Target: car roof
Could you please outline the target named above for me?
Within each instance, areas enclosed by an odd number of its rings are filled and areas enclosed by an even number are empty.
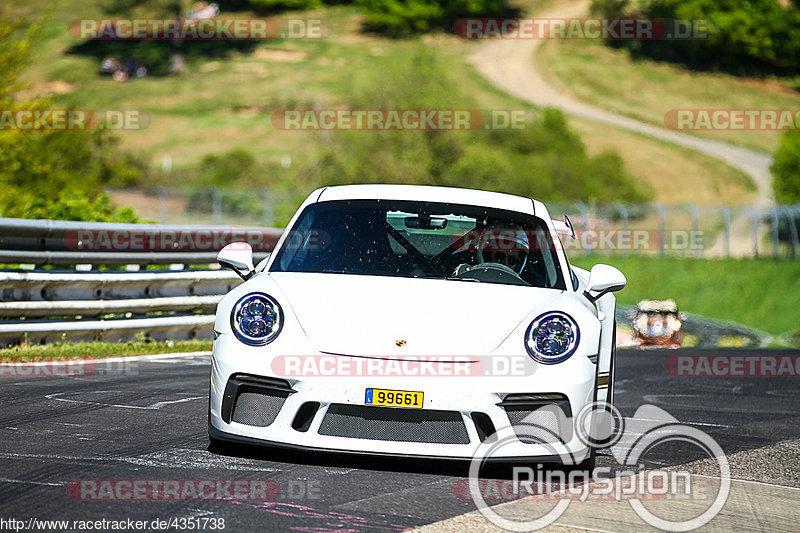
[[[327,187],[320,190],[316,200],[318,202],[341,200],[370,199],[418,201],[424,201],[470,205],[502,209],[530,214],[545,218],[549,218],[547,211],[541,202],[524,197],[502,193],[470,189],[432,186],[410,185],[366,184],[362,185],[348,185]]]

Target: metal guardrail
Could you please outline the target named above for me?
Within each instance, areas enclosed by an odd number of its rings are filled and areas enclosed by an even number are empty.
[[[141,333],[156,340],[199,338],[212,338],[213,310],[222,296],[242,280],[231,271],[213,270],[191,271],[127,272],[0,272],[0,346],[24,342],[37,344],[66,340],[129,340]]]
[[[87,264],[94,265],[152,265],[179,264],[190,265],[215,263],[217,251],[227,244],[238,241],[247,241],[253,244],[256,262],[263,259],[274,246],[283,231],[271,228],[249,227],[104,223],[0,218],[0,263],[10,264],[57,265]]]
[[[143,334],[156,340],[198,338],[212,338],[213,311],[220,298],[242,281],[234,272],[219,270],[69,271],[7,269],[0,272],[0,346],[24,342],[37,344],[66,340],[127,340]],[[150,265],[216,265],[216,253],[226,244],[244,239],[256,245],[255,260],[260,261],[267,257],[282,231],[277,229],[177,225],[92,223],[42,220],[0,219],[0,264],[39,267],[46,265],[127,265],[135,269]]]

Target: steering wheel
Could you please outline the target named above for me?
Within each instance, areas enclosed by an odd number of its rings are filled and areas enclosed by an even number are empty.
[[[454,272],[453,277],[458,278],[467,278],[476,279],[480,281],[492,281],[511,284],[528,286],[529,284],[525,281],[511,268],[504,264],[489,262],[484,263],[480,263],[474,266],[459,265]]]

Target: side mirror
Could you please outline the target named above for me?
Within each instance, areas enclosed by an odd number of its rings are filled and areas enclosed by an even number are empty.
[[[252,277],[255,271],[253,263],[253,256],[251,244],[244,242],[235,242],[227,245],[217,254],[217,261],[222,267],[230,269],[237,273],[242,279],[247,280]]]
[[[607,293],[622,290],[625,286],[627,281],[623,273],[613,266],[602,264],[598,264],[591,268],[589,279],[584,295],[589,301],[594,302]]]

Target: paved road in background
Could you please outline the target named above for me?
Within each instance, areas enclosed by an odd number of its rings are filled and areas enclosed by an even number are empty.
[[[226,531],[276,531],[321,532],[399,531],[428,524],[474,510],[474,504],[454,496],[454,485],[466,476],[466,467],[442,462],[368,459],[329,455],[280,452],[268,449],[239,448],[234,456],[209,452],[206,430],[208,356],[100,364],[95,374],[82,377],[10,377],[8,367],[0,369],[0,519],[147,520],[181,517],[225,518]],[[617,403],[626,418],[645,402],[662,407],[682,422],[696,426],[714,436],[728,455],[745,450],[758,450],[800,438],[800,380],[796,378],[691,378],[670,376],[663,366],[668,357],[700,352],[687,350],[642,352],[625,350],[618,354]],[[80,479],[173,480],[234,479],[275,481],[281,492],[272,502],[232,501],[134,502],[82,501],[67,491],[70,483]],[[800,466],[795,458],[779,456],[769,460],[785,469],[780,473],[763,472],[767,482],[796,485]],[[676,465],[694,459],[678,449],[651,456],[651,465]],[[613,462],[607,451],[598,458],[600,466]]]
[[[539,39],[490,39],[483,43],[470,58],[472,63],[479,72],[497,87],[514,96],[538,106],[549,106],[561,109],[569,114],[689,148],[722,161],[742,171],[752,178],[757,188],[755,205],[770,205],[772,196],[769,167],[773,158],[768,154],[719,141],[699,137],[649,124],[595,107],[575,99],[549,84],[538,70],[535,60],[535,52],[543,41]],[[543,13],[536,13],[537,18],[574,18],[585,17],[590,4],[588,0],[557,2]]]

